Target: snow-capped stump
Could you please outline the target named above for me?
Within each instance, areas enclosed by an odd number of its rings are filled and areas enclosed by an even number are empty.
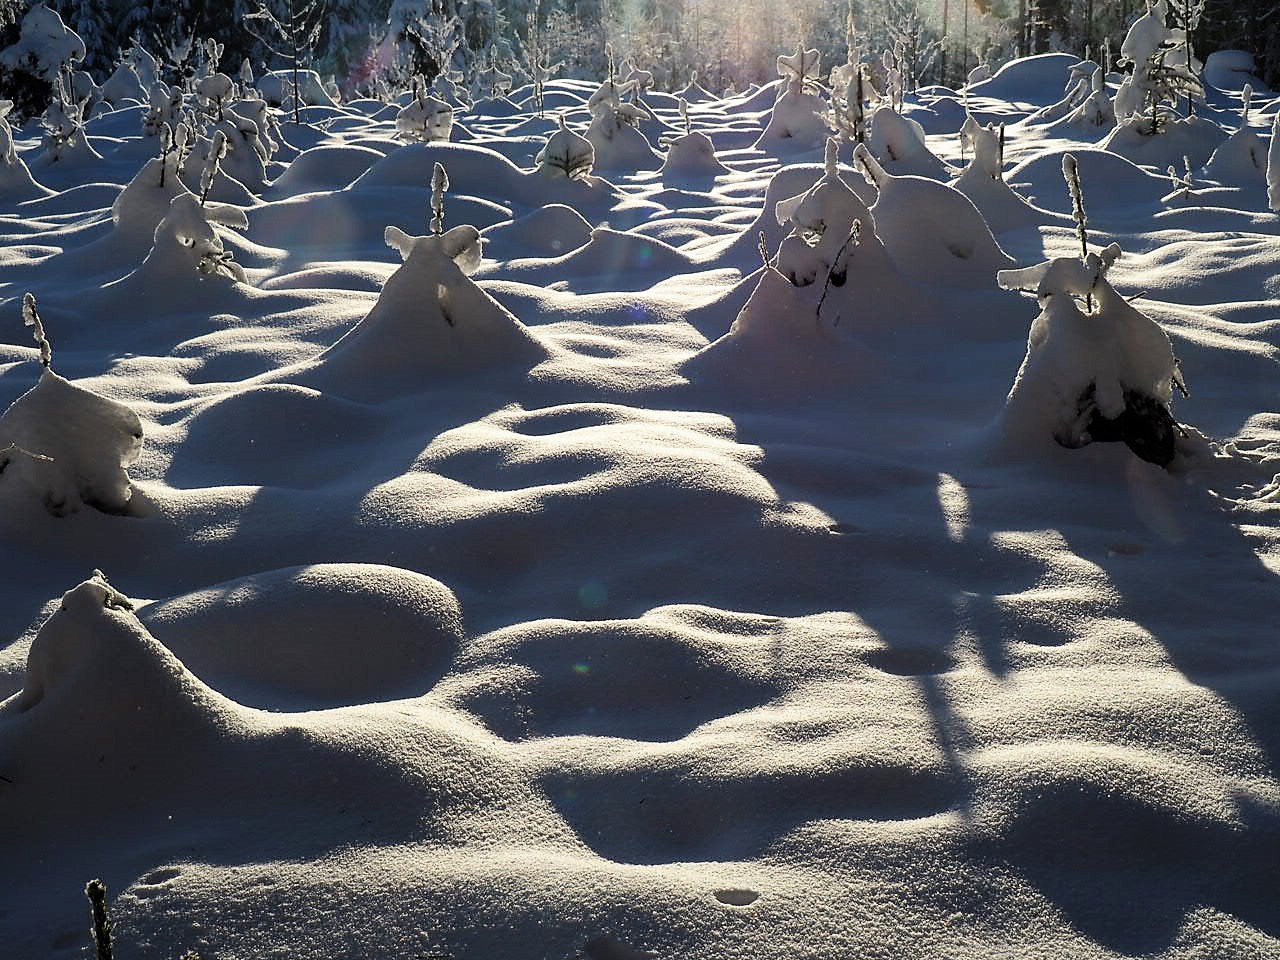
[[[566,178],[570,180],[585,179],[589,177],[595,161],[595,150],[590,140],[568,129],[562,114],[559,119],[559,127],[547,140],[535,159],[539,171],[549,176]]]
[[[802,150],[816,148],[825,142],[828,132],[825,117],[827,105],[814,82],[819,70],[820,56],[816,49],[808,50],[799,45],[795,54],[779,56],[777,60],[777,73],[786,83],[786,88],[774,104],[766,127],[753,146],[757,149],[766,149],[771,146],[782,146],[789,150]]]
[[[889,106],[881,106],[871,117],[866,143],[871,153],[888,173],[898,176],[908,175],[946,181],[956,172],[927,147],[924,128],[916,121],[903,115]]]
[[[481,261],[480,234],[472,225],[459,225],[436,235],[412,236],[393,226],[385,228],[386,243],[400,252],[405,263],[388,279],[372,310],[351,330],[309,364],[311,374],[298,382],[324,381],[324,388],[351,390],[369,382],[398,389],[430,386],[429,378],[484,369],[517,367],[525,371],[547,357],[549,352],[525,326],[469,278]]]
[[[126,469],[139,458],[143,435],[140,417],[128,406],[73,384],[51,370],[52,354],[31,293],[24,296],[24,319],[33,329],[44,369],[37,384],[18,398],[0,416],[0,497],[35,498],[54,516],[63,516],[88,506],[106,513],[121,514],[129,512],[134,490]]]
[[[1110,285],[1105,275],[1121,252],[1114,243],[1102,251],[1083,258],[1056,258],[1029,268],[1001,271],[997,277],[1002,288],[1036,292],[1041,309],[1029,332],[1027,352],[1010,391],[1003,416],[1004,435],[1020,444],[1050,437],[1066,448],[1078,448],[1093,442],[1123,441],[1141,459],[1166,467],[1174,460],[1179,429],[1170,412],[1173,388],[1182,385],[1169,338],[1161,327],[1136,309]]]
[[[396,117],[397,135],[407,142],[449,141],[454,119],[453,107],[449,103],[430,94],[424,82],[415,80],[413,95],[405,106],[401,108]]]
[[[891,175],[873,158],[866,144],[858,144],[854,153],[855,160],[878,190],[878,196],[871,210],[875,217],[876,231],[894,262],[903,274],[924,286],[944,286],[979,289],[989,287],[995,272],[1014,266],[1014,261],[1000,248],[983,216],[968,197],[949,185],[924,177]]]

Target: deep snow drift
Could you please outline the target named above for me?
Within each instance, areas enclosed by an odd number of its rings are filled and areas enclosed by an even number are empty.
[[[398,105],[313,98],[299,126],[250,98],[222,134],[180,165],[142,103],[84,121],[89,157],[42,166],[39,130],[0,122],[0,874],[0,955],[18,960],[91,956],[84,882],[106,880],[121,959],[323,959],[738,958],[1269,958],[1280,956],[1280,405],[1280,218],[1268,211],[1265,160],[1275,101],[1211,88],[1203,117],[1219,150],[1167,174],[1161,142],[1120,153],[1100,148],[1115,87],[1063,54],[1020,61],[971,86],[964,105],[940,87],[870,115],[867,146],[825,142],[825,98],[801,49],[770,88],[723,101],[692,85],[679,100],[615,85],[549,81],[541,117],[528,89],[447,112],[426,94]],[[1078,171],[1089,222],[1082,251],[1063,166]],[[23,328],[25,292],[38,297],[40,327]]]

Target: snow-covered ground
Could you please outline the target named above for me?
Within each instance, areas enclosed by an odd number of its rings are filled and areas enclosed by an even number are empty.
[[[826,152],[812,117],[773,115],[775,95],[802,112],[821,99],[793,78],[732,99],[689,103],[653,93],[645,111],[580,82],[548,82],[544,117],[527,89],[452,112],[452,143],[428,140],[446,108],[418,97],[412,116],[368,100],[280,115],[278,151],[258,150],[235,118],[218,125],[232,149],[200,204],[207,142],[182,163],[143,132],[145,105],[98,113],[51,163],[33,125],[13,131],[15,162],[0,161],[0,760],[0,956],[20,960],[91,956],[84,882],[106,880],[120,957],[299,960],[745,958],[1276,958],[1280,947],[1280,218],[1268,211],[1264,145],[1278,102],[1255,94],[1249,129],[1200,169],[1238,124],[1241,93],[1211,89],[1196,124],[1106,150],[1087,76],[1064,105],[1075,59],[1054,55],[1018,62],[969,90],[966,104],[938,87],[871,117],[867,150]],[[1071,152],[1083,192],[1089,258],[1082,258],[1062,161]],[[21,304],[28,291],[52,354],[46,371]],[[595,154],[586,178],[535,169],[537,155],[566,169]],[[441,224],[431,193],[436,162],[448,172]]]

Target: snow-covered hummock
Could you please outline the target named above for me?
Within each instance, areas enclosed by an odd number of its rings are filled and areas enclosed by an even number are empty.
[[[1243,50],[1219,50],[1211,53],[1206,57],[1202,74],[1206,84],[1221,90],[1236,91],[1248,86],[1258,91],[1265,91],[1266,87],[1257,75],[1257,68],[1253,54]]]
[[[755,149],[767,149],[771,146],[782,146],[789,150],[806,150],[821,146],[827,138],[828,130],[824,117],[828,105],[809,81],[818,75],[820,56],[816,49],[808,50],[798,47],[796,54],[779,56],[777,60],[777,71],[787,87],[774,103],[767,125],[754,145]]]
[[[441,377],[491,368],[528,369],[547,357],[547,350],[525,326],[470,279],[482,259],[479,231],[463,224],[438,235],[412,236],[393,226],[385,230],[386,243],[399,251],[405,263],[388,278],[377,301],[366,317],[307,366],[306,383],[342,392],[361,391],[373,383],[378,390],[425,389]]]
[[[963,144],[972,153],[972,159],[953,186],[971,200],[985,219],[992,233],[999,234],[1009,230],[1045,223],[1051,217],[1047,212],[1038,210],[1010,187],[1003,178],[1000,133],[995,124],[984,126],[969,115],[961,129],[960,136]]]
[[[1035,291],[1042,309],[1029,332],[1027,352],[1009,393],[1001,424],[1004,436],[1014,447],[1035,450],[1051,438],[1064,447],[1077,448],[1094,441],[1123,440],[1141,458],[1167,467],[1175,453],[1176,427],[1169,412],[1177,370],[1170,340],[1162,328],[1135,308],[1111,286],[1105,275],[1121,253],[1114,243],[1100,253],[1089,253],[1088,258],[1056,258],[1029,268],[1000,271],[999,284],[1006,289]],[[1093,300],[1091,309],[1080,302],[1086,298]]]
[[[1246,85],[1242,92],[1241,122],[1237,130],[1217,147],[1204,168],[1205,176],[1225,185],[1236,186],[1255,186],[1265,181],[1268,150],[1261,137],[1250,128],[1248,118],[1253,92],[1253,87]]]
[[[86,48],[80,37],[64,23],[57,12],[40,3],[32,7],[23,18],[18,41],[0,52],[0,63],[12,70],[24,71],[51,82],[72,63],[79,63],[85,58]]]
[[[970,70],[966,78],[966,86],[971,86],[985,81],[989,79],[993,76],[993,72],[991,64],[985,61],[980,63]]]
[[[101,86],[101,98],[113,107],[118,108],[130,101],[142,103],[147,101],[147,89],[143,84],[133,63],[127,57],[121,59],[112,73]]]
[[[620,84],[610,79],[605,81],[589,99],[587,105],[593,118],[585,136],[593,145],[596,168],[603,170],[628,170],[657,169],[661,164],[661,158],[653,149],[646,137],[637,127],[642,120],[652,119],[652,115],[646,107],[634,101],[624,102],[622,98],[635,91],[635,82]]]
[[[0,417],[0,500],[8,511],[19,509],[24,497],[42,505],[57,517],[89,506],[108,513],[127,513],[134,492],[126,469],[138,459],[142,444],[142,421],[130,407],[73,384],[46,366],[38,383],[12,403]]]
[[[1164,168],[1171,164],[1180,165],[1185,156],[1195,168],[1207,163],[1212,154],[1227,138],[1226,132],[1213,121],[1201,116],[1182,118],[1170,116],[1163,120],[1158,134],[1151,134],[1149,116],[1135,114],[1117,125],[1099,144],[1101,148],[1130,160],[1136,164]]]
[[[535,159],[539,172],[552,177],[562,177],[572,180],[589,178],[595,161],[595,148],[590,140],[570,130],[561,114],[558,129],[548,137]]]
[[[266,73],[258,79],[257,89],[261,96],[272,106],[280,107],[291,101],[293,89],[293,70],[277,70]],[[301,105],[335,107],[337,105],[327,91],[316,70],[298,70],[298,92]]]
[[[238,117],[252,122],[257,131],[256,138],[257,148],[264,161],[270,159],[280,149],[283,139],[276,119],[265,100],[255,97],[245,97],[234,101],[226,108]]]
[[[396,130],[399,137],[408,142],[448,141],[453,127],[454,112],[449,103],[426,92],[424,88],[401,109],[396,118]]]
[[[885,170],[895,176],[909,175],[940,180],[947,180],[956,172],[928,148],[924,128],[916,121],[899,113],[889,105],[882,105],[871,117],[866,143],[871,153]]]
[[[727,173],[728,169],[718,160],[713,142],[708,136],[700,132],[687,129],[685,133],[670,141],[667,147],[668,152],[662,168],[663,175],[677,174],[706,175],[716,176]],[[688,101],[680,100],[680,112],[688,125]]]
[[[854,158],[878,190],[878,197],[871,209],[875,217],[876,231],[900,271],[919,285],[982,289],[990,287],[996,272],[1014,266],[1013,260],[1000,248],[981,213],[969,198],[952,186],[919,176],[893,176],[877,162],[864,143],[856,146]]]
[[[18,202],[52,194],[34,180],[26,163],[17,153],[14,142],[12,129],[7,118],[13,106],[12,100],[0,100],[0,201],[11,202]]]

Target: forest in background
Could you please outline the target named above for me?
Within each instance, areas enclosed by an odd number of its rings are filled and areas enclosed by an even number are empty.
[[[221,63],[232,70],[245,60],[255,69],[282,66],[279,36],[262,36],[264,20],[251,17],[265,9],[287,27],[292,15],[301,62],[333,80],[344,95],[407,89],[416,75],[430,79],[444,70],[469,81],[480,71],[495,70],[519,83],[529,78],[534,61],[545,64],[551,76],[597,79],[607,72],[609,53],[653,72],[657,90],[679,89],[695,74],[708,89],[723,91],[774,79],[776,56],[794,51],[798,43],[820,50],[824,66],[876,57],[886,49],[899,49],[910,68],[909,85],[961,86],[970,70],[984,63],[994,68],[1015,56],[1060,51],[1102,59],[1109,48],[1114,58],[1129,23],[1146,10],[1146,2],[1083,0],[794,0],[784,6],[767,0],[300,0],[231,0],[213,5],[202,0],[44,0],[83,38],[88,52],[83,66],[101,82],[134,41],[172,63],[182,63],[200,38],[215,38],[225,47]],[[1243,49],[1254,54],[1258,74],[1273,87],[1280,78],[1280,19],[1271,0],[1166,0],[1170,25],[1187,26],[1198,57],[1219,49]],[[0,0],[0,49],[12,42],[31,0]]]

